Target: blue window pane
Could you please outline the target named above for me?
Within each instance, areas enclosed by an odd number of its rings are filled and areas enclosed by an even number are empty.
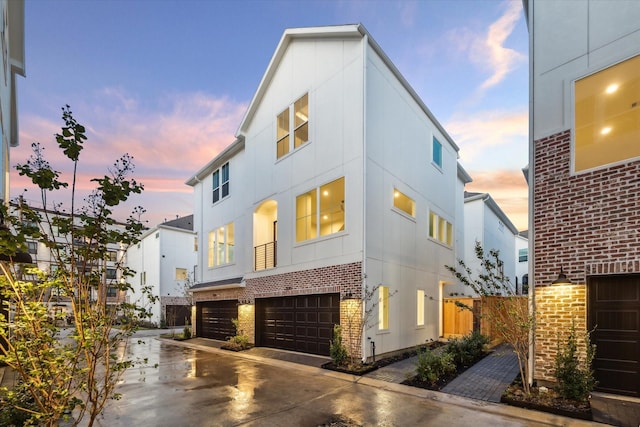
[[[442,146],[440,142],[434,137],[433,140],[433,162],[440,167],[442,167]]]

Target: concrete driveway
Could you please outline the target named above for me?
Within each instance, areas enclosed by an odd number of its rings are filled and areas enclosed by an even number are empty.
[[[149,357],[147,367],[131,369],[126,372],[118,391],[123,394],[122,400],[110,402],[100,422],[103,427],[136,426],[315,426],[326,424],[337,417],[351,419],[353,424],[331,424],[337,425],[390,426],[470,426],[588,425],[588,423],[490,403],[476,401],[376,380],[357,378],[316,368],[279,361],[250,359],[222,350],[205,351],[164,342],[148,336],[143,343],[132,343],[131,351],[135,357]]]

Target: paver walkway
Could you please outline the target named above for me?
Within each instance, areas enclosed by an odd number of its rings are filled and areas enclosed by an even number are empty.
[[[503,393],[519,373],[517,357],[510,346],[505,343],[495,347],[492,353],[468,369],[444,387],[441,392],[447,393],[490,402],[500,402],[500,398]],[[365,375],[368,377],[394,383],[401,383],[415,374],[415,367],[417,360],[417,356],[415,356],[378,369]]]

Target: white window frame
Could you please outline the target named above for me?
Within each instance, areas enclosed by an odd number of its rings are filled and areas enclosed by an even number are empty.
[[[293,152],[306,145],[309,141],[309,124],[310,110],[309,92],[307,92],[299,97],[284,110],[277,114],[276,119],[276,159],[278,160],[289,155]],[[296,125],[296,104],[306,97],[307,103],[307,119]],[[278,136],[279,124],[279,118],[285,113],[288,120],[287,127],[288,132]],[[304,126],[307,126],[307,138],[299,144],[296,144],[296,132]],[[279,148],[280,142],[287,138],[286,150],[280,153]]]
[[[209,268],[213,268],[231,264],[235,262],[235,227],[233,221],[222,226],[209,231],[208,236],[208,241],[207,264]],[[232,232],[233,234],[233,239],[231,242],[229,237]],[[218,239],[220,235],[222,235],[222,239]]]
[[[229,184],[230,178],[230,163],[226,162],[222,166],[212,173],[212,204],[216,204],[224,199],[229,196],[230,192]]]

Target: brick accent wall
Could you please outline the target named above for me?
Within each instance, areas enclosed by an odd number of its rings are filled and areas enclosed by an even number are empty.
[[[194,302],[226,300],[238,300],[240,304],[239,308],[240,326],[250,338],[251,342],[255,342],[255,299],[284,296],[308,295],[330,293],[340,293],[341,299],[348,294],[357,296],[362,294],[362,266],[360,262],[352,263],[287,273],[267,275],[246,280],[246,288],[218,289],[194,292]],[[243,305],[249,305],[254,308],[240,316]]]
[[[536,368],[535,373],[536,379],[554,383],[554,362],[559,340],[566,342],[566,337],[573,321],[577,331],[586,331],[586,285],[564,285],[559,287],[543,286],[536,288],[535,300],[536,304],[536,347],[535,362]],[[580,351],[584,353],[584,342],[579,338]]]
[[[534,268],[533,283],[535,287],[536,314],[538,318],[536,337],[535,377],[541,379],[550,380],[557,344],[557,333],[565,332],[575,317],[577,332],[586,331],[587,281],[589,276],[618,273],[640,272],[640,166],[640,160],[575,175],[571,175],[571,131],[567,130],[535,141],[534,146],[534,191],[532,203],[534,240],[533,254]],[[557,279],[561,266],[569,279],[576,285],[567,289],[563,286],[550,286],[552,281]]]

